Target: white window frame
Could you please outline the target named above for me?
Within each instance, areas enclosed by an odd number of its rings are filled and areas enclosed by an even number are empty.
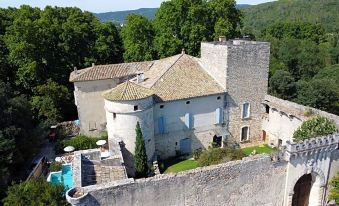
[[[244,102],[241,107],[241,119],[246,119],[250,118],[251,114],[251,106],[249,102]],[[248,104],[248,116],[244,117],[244,105],[247,104]]]
[[[240,130],[240,142],[244,142],[249,140],[250,134],[250,126],[248,125],[244,125],[246,126],[242,126]],[[243,128],[244,128],[247,127],[248,128],[247,137],[245,140],[242,140],[242,132]]]

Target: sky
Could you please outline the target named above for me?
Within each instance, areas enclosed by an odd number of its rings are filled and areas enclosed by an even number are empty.
[[[0,7],[4,8],[11,7],[18,7],[23,4],[31,5],[31,6],[43,8],[47,5],[57,6],[61,6],[63,7],[68,6],[73,6],[78,7],[84,10],[97,13],[101,12],[118,11],[129,10],[141,8],[155,8],[159,7],[164,0],[0,0]],[[271,0],[236,0],[238,4],[251,4],[253,5],[266,2],[273,1]]]

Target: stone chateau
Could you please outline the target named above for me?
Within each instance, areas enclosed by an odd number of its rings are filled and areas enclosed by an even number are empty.
[[[159,60],[108,65],[94,65],[88,68],[71,72],[70,79],[75,88],[74,95],[80,121],[81,132],[88,135],[95,135],[103,131],[108,131],[110,158],[101,159],[99,150],[76,151],[73,167],[75,187],[67,192],[67,199],[73,205],[235,205],[302,205],[297,202],[305,202],[304,196],[310,197],[308,205],[325,205],[328,180],[339,171],[338,133],[327,137],[321,137],[297,144],[292,142],[293,132],[306,120],[310,118],[307,113],[322,115],[332,120],[339,126],[338,116],[273,97],[267,94],[270,43],[235,39],[227,41],[221,38],[218,42],[201,42],[201,58],[195,58],[184,53]],[[222,147],[227,143],[252,144],[264,142],[283,148],[281,154],[272,161],[270,157],[264,155],[247,158],[242,160],[171,175],[160,175],[142,180],[127,178],[134,175],[133,158],[135,143],[135,128],[138,121],[141,125],[148,158],[150,164],[159,159],[165,159],[179,154],[190,156],[195,149],[205,149],[213,143]],[[311,185],[307,195],[301,195],[295,190],[306,182]]]

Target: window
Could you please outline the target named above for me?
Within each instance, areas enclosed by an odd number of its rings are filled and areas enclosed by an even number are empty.
[[[216,134],[213,138],[213,142],[212,146],[215,148],[220,148],[222,145],[222,136],[216,136]]]
[[[186,101],[186,104],[190,104],[190,101]]]
[[[217,108],[215,112],[215,124],[222,124],[223,122],[223,109],[221,108]]]
[[[270,109],[269,105],[266,105],[265,107],[267,115],[268,113],[269,115],[269,111]]]
[[[248,103],[244,103],[242,107],[242,118],[244,119],[245,118],[249,118],[250,116],[250,104]]]
[[[246,126],[242,128],[241,131],[241,142],[246,141],[248,140],[249,136],[249,128],[250,127]]]
[[[92,121],[89,121],[89,131],[93,131],[96,130],[96,122]]]
[[[164,108],[164,105],[160,105],[160,109]]]
[[[165,120],[163,116],[161,116],[160,118],[159,116],[158,122],[159,130],[159,134],[164,134],[165,132]]]
[[[134,107],[134,111],[137,111],[138,109],[138,105],[135,105]]]
[[[220,100],[222,98],[219,96],[218,95],[217,100]]]
[[[113,113],[113,119],[117,118],[116,117],[116,113]]]
[[[185,124],[188,129],[192,129],[192,115],[190,113],[186,113],[185,116]]]

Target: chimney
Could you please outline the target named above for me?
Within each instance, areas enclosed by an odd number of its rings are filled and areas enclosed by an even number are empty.
[[[77,74],[78,74],[78,72],[77,67],[74,67],[74,73]]]
[[[227,40],[225,36],[219,36],[219,42],[226,42],[226,40]]]
[[[186,49],[182,48],[181,54],[185,54],[185,50]]]
[[[92,63],[92,67],[96,66],[95,65],[95,63]]]

